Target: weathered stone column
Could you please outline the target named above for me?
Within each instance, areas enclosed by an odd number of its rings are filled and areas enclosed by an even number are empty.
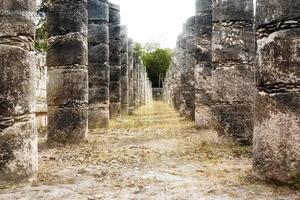
[[[47,61],[49,80],[47,89],[48,97],[47,97],[49,109],[48,110],[48,142],[71,143],[75,143],[84,140],[87,134],[88,127],[88,73],[87,66],[88,62],[87,41],[87,16],[87,0],[52,0],[49,5],[48,12],[48,29],[50,45],[47,56]]]
[[[196,60],[195,73],[195,122],[198,127],[203,128],[212,128],[213,124],[213,116],[211,112],[211,106],[213,105],[212,98],[212,78],[211,74],[212,68],[212,0],[196,0],[196,15],[195,24],[197,36],[195,55]]]
[[[44,53],[36,53],[36,80],[35,84],[36,90],[36,100],[35,109],[36,119],[38,134],[45,134],[48,122],[47,117],[48,108],[47,103],[47,81],[48,79],[46,61],[46,54]]]
[[[128,67],[129,85],[129,114],[133,114],[134,108],[134,80],[133,63],[133,41],[134,40],[130,39],[128,41]]]
[[[121,113],[121,37],[120,14],[120,7],[117,5],[109,3],[109,37],[110,41],[109,42],[110,56],[109,60],[110,66],[110,116],[111,118],[115,118],[120,117]]]
[[[37,134],[34,110],[35,100],[35,57],[34,48],[35,26],[35,19],[36,1],[28,0],[19,1],[15,0],[2,0],[0,3],[0,183],[4,183],[12,181],[20,182],[35,177],[38,165]]]
[[[186,116],[185,114],[185,110],[186,106],[185,99],[186,92],[185,91],[186,86],[185,86],[187,79],[186,81],[186,77],[184,74],[186,70],[186,38],[184,33],[182,33],[178,38],[178,55],[177,53],[178,64],[180,71],[180,75],[179,98],[179,113],[182,115]],[[183,26],[183,30],[185,30],[185,23]]]
[[[127,26],[121,26],[121,40],[122,44],[121,53],[121,88],[122,92],[121,101],[122,114],[127,115],[129,111],[129,75],[128,56],[128,35]]]
[[[256,16],[257,36],[257,61],[256,65],[257,79],[257,87],[258,91],[255,112],[254,137],[254,169],[261,178],[267,181],[282,184],[288,184],[299,183],[300,171],[300,0],[292,1],[276,0],[272,1],[262,0],[257,0],[257,12]]]
[[[88,28],[89,30],[88,34],[89,54],[89,68],[88,66],[89,74],[89,128],[93,129],[107,127],[109,124],[109,80],[110,76],[109,69],[109,30],[108,26],[109,16],[109,5],[107,0],[88,0],[88,13],[89,23]]]
[[[139,77],[140,71],[140,59],[139,55],[135,52],[134,57],[134,80],[135,78],[134,83],[134,106],[136,110],[139,107],[140,103],[139,94],[140,94],[139,90],[140,86],[140,75]]]
[[[213,99],[214,103],[212,111],[216,119],[216,128],[220,134],[229,134],[238,144],[251,144],[253,131],[253,113],[255,86],[253,65],[254,57],[254,50],[255,40],[253,28],[253,0],[213,0],[213,37],[212,41],[213,67]]]
[[[182,75],[181,75],[184,81],[183,83],[183,87],[184,109],[184,115],[190,119],[194,119],[195,117],[195,79],[194,75],[195,71],[195,61],[196,37],[195,16],[192,16],[186,21],[184,33],[186,42],[185,45],[186,45],[185,49],[186,53],[184,58],[185,60],[183,67],[183,71]]]

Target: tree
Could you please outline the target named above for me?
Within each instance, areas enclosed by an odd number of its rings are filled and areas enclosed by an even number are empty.
[[[143,62],[146,68],[149,78],[152,82],[153,83],[153,87],[161,87],[167,71],[171,64],[172,58],[172,50],[168,49],[157,48],[156,50],[152,52],[148,52],[144,53],[143,58]]]
[[[36,36],[35,49],[39,51],[46,52],[48,49],[49,43],[48,45],[48,40],[47,23],[47,19],[48,1],[50,0],[42,0],[38,7],[37,13],[39,21],[38,22],[36,29]]]

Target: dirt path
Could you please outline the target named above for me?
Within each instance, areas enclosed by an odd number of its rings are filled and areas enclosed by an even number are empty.
[[[179,200],[183,199],[210,200],[242,199],[249,200],[255,199],[264,200],[300,200],[300,193],[283,187],[268,186],[254,179],[251,170],[251,149],[247,147],[237,147],[227,140],[218,138],[215,132],[211,130],[198,130],[194,127],[193,123],[182,118],[164,103],[155,101],[153,104],[138,110],[134,116],[127,117],[114,121],[109,130],[98,130],[91,133],[86,143],[74,146],[52,148],[44,144],[43,140],[40,141],[39,169],[38,180],[29,185],[23,186],[2,186],[0,190],[0,200],[73,200],[122,199],[170,199]]]

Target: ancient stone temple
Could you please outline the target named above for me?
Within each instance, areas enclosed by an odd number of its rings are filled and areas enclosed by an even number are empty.
[[[35,57],[34,48],[35,26],[35,18],[36,2],[29,0],[18,1],[16,0],[2,0],[0,3],[0,183],[14,181],[18,182],[34,178],[37,172],[38,161],[37,136],[35,116],[34,112],[35,100]]]
[[[89,74],[89,128],[93,129],[107,127],[109,123],[109,80],[110,76],[109,61],[109,30],[108,26],[109,18],[109,5],[107,0],[88,0],[88,36],[89,58],[89,68],[88,66]]]
[[[49,41],[50,45],[47,56],[47,61],[49,80],[47,91],[48,95],[47,99],[49,108],[48,113],[48,142],[73,143],[81,141],[86,138],[88,127],[88,71],[87,66],[88,62],[87,29],[88,17],[86,0],[52,0],[48,9],[48,25]]]
[[[128,110],[129,114],[133,114],[134,108],[134,81],[133,64],[133,50],[134,52],[133,45],[133,40],[129,38],[128,41],[128,79],[129,83],[128,98],[128,106],[129,106]]]
[[[253,131],[253,113],[255,84],[253,67],[255,38],[253,28],[253,0],[233,0],[223,1],[213,0],[213,28],[212,49],[213,73],[212,71],[213,81],[212,86],[213,90],[213,94],[212,98],[213,102],[212,111],[216,122],[215,127],[220,134],[229,134],[237,143],[244,144],[251,144]]]
[[[212,40],[212,0],[196,0],[196,15],[195,24],[197,37],[195,53],[196,60],[195,73],[195,122],[198,127],[203,128],[209,128],[213,127],[213,116],[211,111],[212,103]]]
[[[257,32],[257,61],[256,65],[257,77],[257,90],[255,115],[254,134],[253,142],[254,144],[254,167],[256,172],[262,179],[282,184],[290,183],[299,182],[300,168],[300,1],[290,1],[277,0],[273,1],[257,0],[256,26]]]
[[[110,55],[109,53],[110,75],[110,117],[113,118],[120,117],[121,113],[121,37],[120,14],[120,8],[118,5],[109,3],[109,47]]]
[[[121,25],[121,42],[122,46],[121,47],[121,104],[122,114],[126,115],[129,111],[129,73],[128,60],[129,62],[128,55],[128,35],[127,26],[123,25],[122,27]]]

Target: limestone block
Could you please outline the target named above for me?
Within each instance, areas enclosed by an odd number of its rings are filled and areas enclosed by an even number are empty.
[[[110,35],[109,36],[110,40],[120,40],[121,38],[121,26],[119,25],[111,25],[110,23],[109,27],[109,31]],[[122,45],[120,44],[119,44],[120,46]]]
[[[88,55],[89,63],[104,63],[109,61],[109,46],[106,44],[99,44],[97,45],[90,45],[88,51],[89,57]]]
[[[87,65],[88,61],[87,43],[86,38],[79,35],[75,35],[71,36],[67,36],[55,39],[51,44],[48,51],[47,56],[47,66],[59,66],[76,65],[74,64],[83,65]]]
[[[109,23],[114,24],[120,24],[121,19],[120,18],[120,6],[116,4],[109,3]]]
[[[68,107],[60,108],[49,106],[48,113],[48,141],[53,141],[61,143],[76,143],[81,141],[85,139],[87,135],[88,123],[87,124],[88,114],[88,109],[85,107],[80,108]]]
[[[121,103],[110,103],[110,118],[112,119],[117,118],[121,116]]]
[[[110,81],[113,82],[120,82],[121,80],[121,66],[119,66],[111,65],[110,68]]]
[[[254,123],[254,119],[253,105],[248,103],[234,103],[230,104],[226,103],[216,104],[211,107],[216,121],[215,127],[218,131],[219,134],[229,135],[239,144],[243,145],[247,145],[252,144],[252,138]]]
[[[277,91],[289,89],[293,89],[293,84],[300,84],[300,45],[299,47],[300,40],[300,36],[299,34],[300,28],[296,28],[298,29],[283,30],[275,32],[268,36],[258,40],[257,43],[257,68],[258,84],[259,86],[264,85],[282,83],[290,84],[290,86],[284,85],[280,86],[280,85],[265,89],[272,91]]]
[[[107,87],[109,86],[110,72],[110,66],[107,64],[109,63],[89,63],[89,88],[100,87]]]
[[[89,12],[88,16],[88,20],[91,21],[103,21],[108,22],[109,20],[109,5],[107,0],[88,0],[88,12]]]
[[[259,94],[258,92],[255,113],[255,128],[253,141],[254,145],[254,168],[258,175],[260,177],[265,180],[282,184],[293,183],[300,174],[300,93],[298,92],[271,94],[260,92]]]
[[[87,35],[87,0],[52,0],[48,8],[48,32],[50,37],[54,36],[63,35],[71,33],[79,33],[85,36]]]
[[[88,71],[85,69],[78,69],[59,69],[51,70],[48,72],[50,80],[48,84],[48,106],[68,107],[72,108],[81,107],[88,103]]]
[[[35,54],[18,47],[11,46],[5,45],[0,45],[0,110],[0,118],[4,117],[15,116],[19,116],[27,113],[34,112],[35,102]]]
[[[210,107],[207,106],[197,105],[195,109],[195,123],[197,127],[204,129],[210,129],[214,124],[214,116],[212,112]]]
[[[237,64],[229,68],[219,67],[213,71],[213,79],[214,79],[212,87],[213,93],[213,100],[216,101],[223,102],[221,101],[228,102],[254,102],[256,89],[255,86],[255,81],[254,72],[252,68],[245,66]]]
[[[110,118],[109,114],[109,110],[107,107],[106,109],[100,108],[98,108],[94,110],[90,108],[89,111],[89,127],[90,129],[101,128],[107,128],[109,124],[109,120]],[[108,107],[108,105],[106,106]]]
[[[111,103],[120,103],[121,101],[121,83],[119,82],[110,82],[110,99]]]
[[[255,45],[254,40],[254,32],[252,26],[252,24],[248,23],[242,21],[242,22],[215,23],[213,29],[213,43],[212,47],[213,55],[213,62],[226,61],[226,60],[241,61],[249,61],[253,60],[255,55],[254,50]]]
[[[89,88],[89,104],[96,104],[100,102],[103,103],[108,103],[109,101],[109,87],[105,86],[99,86],[96,88],[97,87],[91,88]]]
[[[212,0],[213,6],[213,20],[214,22],[219,21],[252,21],[254,13],[253,6],[253,1],[251,0]]]
[[[296,18],[299,18],[300,7],[300,3],[299,1],[291,0],[284,0],[286,1],[280,0],[273,1],[265,0],[257,0],[257,6],[256,4],[257,9],[256,12],[258,17],[256,19],[256,26],[258,27],[266,25],[271,23],[274,22],[284,21]]]
[[[195,20],[195,25],[196,33],[197,33],[199,37],[201,37],[205,36],[211,38],[212,34],[212,14],[211,12],[209,13],[205,13],[197,14]]]
[[[13,119],[9,122],[0,120],[0,160],[0,183],[4,182],[17,181],[21,181],[27,179],[34,179],[38,168],[38,160],[37,137],[35,117],[32,113],[31,115],[25,115],[14,118],[19,121],[14,121]]]
[[[109,42],[109,30],[108,25],[107,23],[103,23],[99,24],[90,22],[88,26],[88,31],[89,29],[88,36],[88,43],[92,45],[98,44],[100,43],[104,44],[108,44]]]
[[[212,0],[196,0],[196,14],[204,12],[211,11],[212,9]]]

